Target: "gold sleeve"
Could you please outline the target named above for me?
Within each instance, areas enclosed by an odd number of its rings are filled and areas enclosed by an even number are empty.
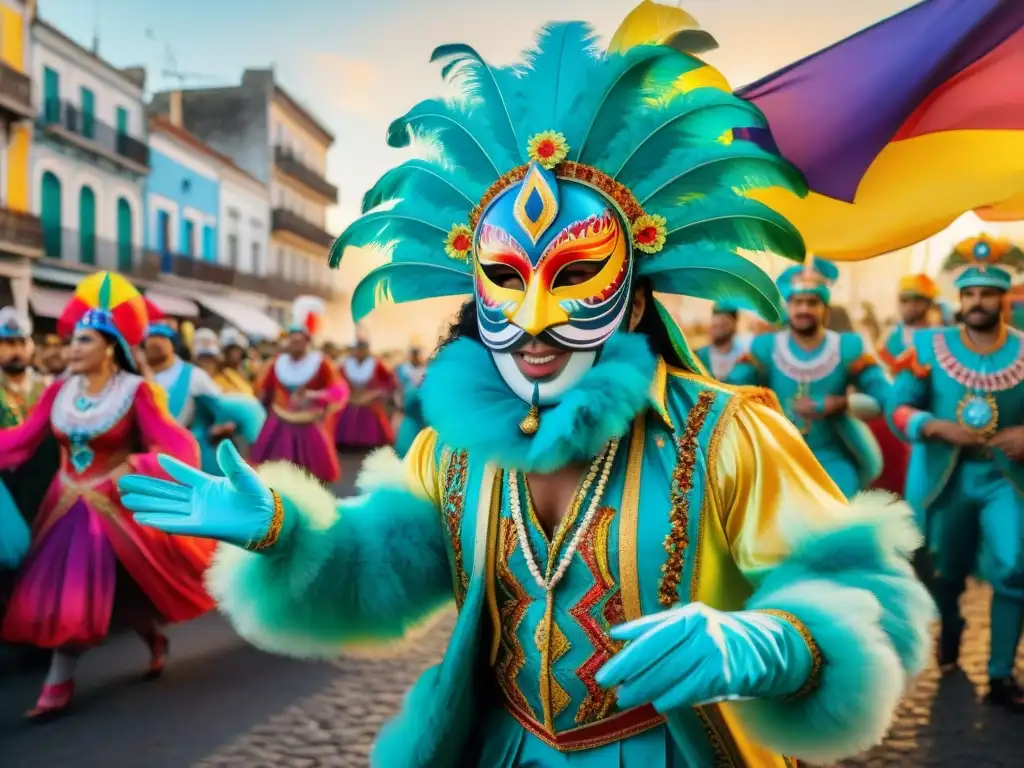
[[[411,492],[432,502],[435,506],[440,507],[441,492],[438,471],[437,446],[437,433],[432,429],[428,428],[421,431],[414,440],[403,461],[403,467],[405,478]]]
[[[797,430],[769,399],[739,393],[734,396],[719,424],[720,433],[711,452],[714,467],[709,467],[712,490],[726,542],[736,566],[746,578],[754,580],[788,556],[790,541],[809,529],[829,528],[840,521],[848,502],[815,457]]]

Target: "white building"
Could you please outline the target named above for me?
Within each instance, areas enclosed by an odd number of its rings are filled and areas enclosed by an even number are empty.
[[[77,271],[101,268],[116,269],[129,275],[137,267],[144,235],[143,182],[149,170],[149,154],[146,142],[146,117],[143,102],[144,70],[119,70],[48,24],[37,19],[31,30],[31,71],[33,102],[38,116],[37,134],[31,154],[31,183],[33,207],[43,222],[45,256],[38,277],[48,274],[47,266]]]
[[[267,187],[233,163],[222,165],[220,193],[220,260],[222,264],[232,267],[240,272],[263,276],[267,275],[270,216],[270,207]]]

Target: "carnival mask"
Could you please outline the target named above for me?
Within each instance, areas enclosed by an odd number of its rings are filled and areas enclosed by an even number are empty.
[[[602,346],[628,320],[633,284],[633,262],[629,229],[614,203],[597,190],[579,181],[562,179],[533,163],[522,181],[501,193],[481,215],[474,236],[474,277],[479,329],[482,341],[489,348],[506,383],[524,400],[545,404],[553,402],[593,365]],[[535,338],[570,353],[569,360],[558,372],[543,380],[531,380],[516,367],[511,354]],[[569,279],[584,266],[583,279]]]

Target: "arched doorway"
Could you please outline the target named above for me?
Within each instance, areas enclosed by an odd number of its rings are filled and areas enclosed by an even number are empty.
[[[43,229],[45,254],[51,258],[61,258],[62,232],[62,186],[58,177],[50,171],[46,171],[42,176],[41,189],[41,221]]]
[[[132,212],[131,207],[126,198],[122,197],[117,200],[117,270],[123,273],[130,273],[132,266]]]
[[[94,265],[96,261],[96,238],[95,234],[96,220],[96,201],[94,191],[88,186],[83,185],[80,191],[79,202],[79,235],[80,261],[84,264]]]

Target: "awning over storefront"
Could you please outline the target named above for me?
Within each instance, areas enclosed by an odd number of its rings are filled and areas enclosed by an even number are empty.
[[[213,314],[218,316],[250,338],[257,339],[277,339],[282,333],[281,326],[274,320],[266,314],[250,306],[224,297],[204,296],[197,296],[199,303]]]
[[[39,317],[54,320],[58,319],[73,296],[73,292],[32,286],[29,293],[29,303],[32,313]]]
[[[171,317],[186,318],[198,317],[200,313],[199,306],[194,302],[186,298],[151,290],[147,290],[144,295],[166,315]]]

